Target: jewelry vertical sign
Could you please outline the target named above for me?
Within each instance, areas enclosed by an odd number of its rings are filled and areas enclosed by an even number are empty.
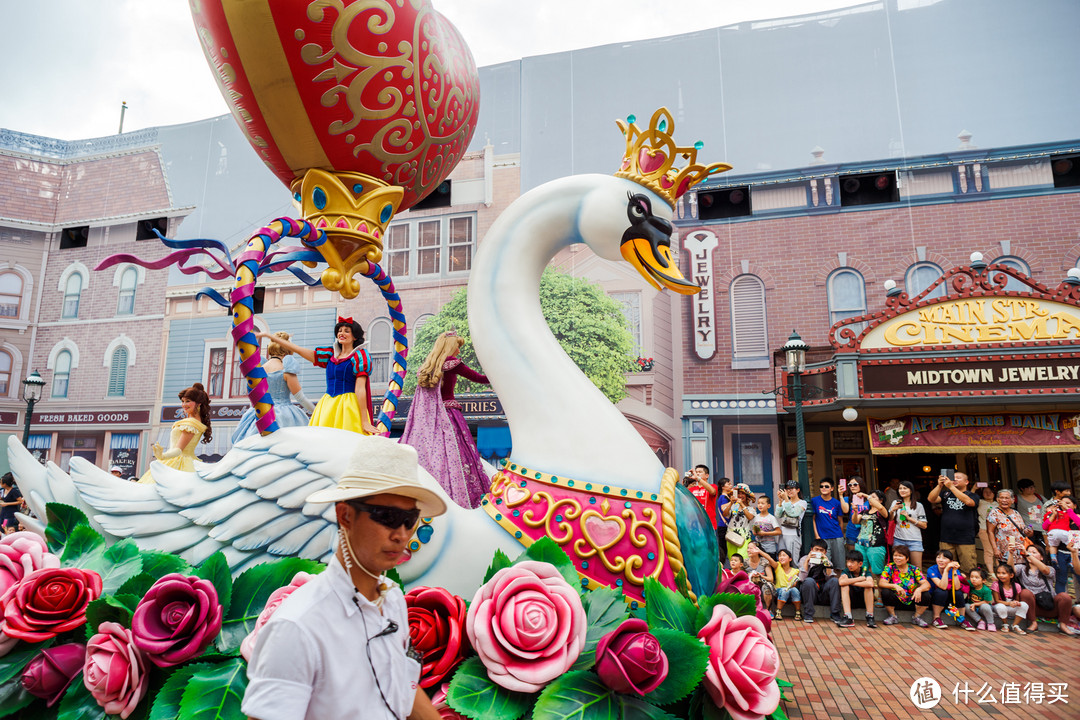
[[[696,355],[703,360],[710,360],[716,352],[715,321],[715,304],[713,295],[714,279],[712,253],[719,243],[716,234],[704,231],[695,231],[685,239],[684,246],[690,257],[690,276],[701,289],[697,294],[692,296],[693,310],[694,347]]]

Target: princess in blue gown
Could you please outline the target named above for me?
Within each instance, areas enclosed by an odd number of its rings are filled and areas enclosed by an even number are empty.
[[[281,345],[278,340],[289,340],[290,336],[289,332],[279,331],[271,335],[272,340],[267,349],[268,360],[262,365],[266,372],[269,391],[274,404],[275,419],[280,427],[303,426],[308,425],[308,416],[304,411],[312,412],[315,408],[304,395],[298,379],[300,363],[297,357]],[[256,410],[252,407],[245,411],[231,437],[231,443],[236,444],[239,440],[258,433]],[[294,398],[304,409],[294,404]]]

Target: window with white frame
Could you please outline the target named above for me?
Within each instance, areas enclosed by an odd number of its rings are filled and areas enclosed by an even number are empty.
[[[126,381],[126,374],[128,367],[128,351],[126,347],[121,346],[116,348],[112,355],[107,393],[108,397],[121,397],[125,395]]]
[[[240,353],[235,346],[230,348],[232,355],[231,372],[230,393],[230,397],[240,397],[244,395],[246,390],[246,379],[241,368],[241,357]]]
[[[451,275],[468,272],[471,268],[476,236],[476,222],[474,214],[419,218],[397,222],[388,228],[385,249],[389,274],[396,278],[412,277],[416,278]]]
[[[69,350],[62,350],[57,354],[54,367],[51,398],[68,398],[69,383],[72,361],[72,356]]]
[[[843,320],[866,314],[865,282],[861,273],[851,268],[839,268],[831,273],[827,280],[827,295],[831,325]]]
[[[1003,256],[994,260],[992,264],[1000,264],[1006,266],[1020,274],[1030,276],[1031,273],[1030,268],[1026,262],[1019,258],[1014,256]],[[1031,289],[1026,284],[1010,276],[1005,287],[1005,291],[1023,291]]]
[[[933,263],[916,263],[909,267],[905,276],[905,288],[909,298],[913,298],[923,292],[944,274],[941,267]],[[927,299],[945,296],[945,284],[940,284],[933,292],[928,295]]]
[[[134,313],[136,289],[138,280],[138,271],[133,267],[126,268],[121,277],[119,288],[118,298],[117,315],[129,315]]]
[[[206,386],[209,397],[219,399],[223,397],[225,378],[227,347],[222,346],[218,347],[210,347],[208,356],[207,379]]]
[[[627,322],[633,341],[633,356],[640,356],[642,352],[642,329],[641,292],[609,292],[609,297],[618,303]]]
[[[375,385],[388,383],[391,376],[394,343],[393,345],[392,324],[387,320],[381,317],[370,324],[368,332],[368,353],[371,364],[370,382]]]
[[[756,275],[747,274],[736,277],[731,283],[729,292],[731,307],[732,329],[733,368],[768,367],[769,353],[766,320],[765,285]]]
[[[62,310],[62,318],[69,319],[78,317],[78,313],[81,295],[83,279],[81,274],[77,272],[73,272],[68,277],[66,282]]]
[[[20,317],[21,304],[23,289],[23,279],[21,275],[13,271],[0,272],[0,318],[11,318],[16,319]]]
[[[0,350],[0,397],[8,396],[11,385],[11,375],[14,363],[11,355],[7,351]]]

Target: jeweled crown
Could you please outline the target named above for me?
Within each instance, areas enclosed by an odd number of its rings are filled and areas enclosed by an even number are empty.
[[[678,147],[673,139],[674,122],[668,108],[662,107],[654,113],[646,130],[642,131],[637,127],[635,115],[628,116],[627,121],[617,120],[617,125],[626,137],[626,149],[622,163],[615,176],[632,180],[653,191],[674,207],[676,200],[690,188],[711,175],[730,170],[732,166],[725,163],[716,163],[705,166],[697,163],[696,157],[703,144],[700,140],[691,147]],[[678,157],[689,161],[688,165],[680,169],[674,166]]]
[[[330,172],[312,168],[301,178],[295,179],[292,184],[293,200],[299,205],[302,214],[315,228],[324,230],[335,244],[340,244],[339,251],[344,258],[362,246],[373,246],[377,251],[371,259],[378,261],[381,257],[386,229],[395,214],[403,196],[403,189],[362,173],[354,172]]]

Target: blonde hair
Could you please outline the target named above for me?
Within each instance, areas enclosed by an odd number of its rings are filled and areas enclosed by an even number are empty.
[[[271,341],[267,350],[267,354],[269,358],[281,358],[292,354],[291,351],[287,350],[278,343]],[[287,331],[278,331],[272,334],[274,336],[285,340],[289,340],[291,336]]]
[[[418,383],[421,387],[430,388],[439,387],[443,373],[443,365],[446,360],[457,353],[465,343],[464,339],[458,336],[455,331],[447,331],[438,336],[431,351],[417,372]]]

